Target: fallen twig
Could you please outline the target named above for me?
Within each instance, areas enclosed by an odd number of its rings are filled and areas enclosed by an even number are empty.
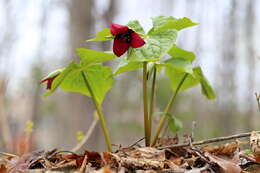
[[[190,144],[190,143],[179,144],[167,146],[159,147],[157,148],[160,149],[174,148],[183,147],[187,147],[191,145],[191,144],[194,145],[201,145],[211,143],[223,141],[228,140],[235,139],[239,138],[248,137],[251,135],[251,132],[246,132],[248,133],[243,133],[229,136],[219,137],[205,140],[197,141],[194,142]],[[255,131],[258,133],[260,133],[260,131]]]
[[[91,124],[87,132],[86,133],[85,137],[70,151],[75,152],[77,152],[86,142],[89,138],[93,132],[95,127],[97,124],[98,120],[96,119],[94,119]]]
[[[128,147],[133,147],[137,145],[139,145],[137,144],[145,139],[145,137],[144,137],[140,139]]]

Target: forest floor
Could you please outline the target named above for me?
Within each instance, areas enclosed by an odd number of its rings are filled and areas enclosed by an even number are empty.
[[[143,147],[139,145],[140,140],[128,147],[120,147],[114,152],[100,152],[86,151],[82,154],[78,154],[68,151],[60,151],[56,149],[49,151],[37,151],[25,154],[19,157],[15,155],[1,152],[0,155],[0,173],[13,173],[28,172],[43,173],[64,172],[83,173],[88,172],[95,173],[136,172],[140,173],[144,172],[149,173],[157,172],[174,173],[182,173],[186,172],[191,173],[247,173],[251,172],[255,173],[260,172],[260,134],[256,132],[249,133],[246,133],[194,142],[193,142],[191,137],[187,136],[185,144],[179,144],[178,137],[172,138],[161,138],[157,143],[156,147]],[[243,137],[250,137],[249,140],[242,141],[238,141],[238,139]],[[211,145],[211,143],[222,141],[222,144],[216,145]],[[224,142],[233,138],[233,141],[226,143]]]

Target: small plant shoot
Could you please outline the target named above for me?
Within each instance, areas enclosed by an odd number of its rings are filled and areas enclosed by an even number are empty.
[[[79,93],[91,98],[95,106],[97,115],[102,128],[108,151],[112,151],[111,141],[108,126],[105,119],[105,115],[102,108],[102,104],[108,92],[112,89],[115,82],[114,76],[134,70],[142,70],[143,80],[142,78],[144,133],[146,146],[154,146],[161,134],[163,128],[167,126],[173,132],[175,133],[182,128],[182,122],[169,112],[170,111],[178,94],[179,93],[195,86],[200,85],[202,94],[209,99],[214,99],[216,96],[201,67],[192,65],[196,57],[195,54],[176,45],[176,40],[179,32],[187,28],[199,25],[188,18],[177,18],[170,16],[158,16],[152,18],[152,27],[147,31],[144,30],[139,21],[134,20],[125,25],[111,23],[110,28],[106,28],[97,33],[96,37],[86,41],[88,42],[113,41],[112,50],[98,51],[79,47],[76,51],[80,59],[80,62],[73,61],[68,65],[49,74],[41,82],[47,84],[47,91],[44,96],[52,95],[58,88],[65,91]],[[165,108],[160,114],[160,119],[159,124],[152,124],[154,115],[154,99],[156,91],[156,85],[161,85],[156,83],[156,78],[163,70],[168,77],[170,82],[170,87],[172,90],[172,95]],[[117,58],[121,60],[115,69],[111,69],[111,67],[101,64],[105,62],[110,61]],[[147,90],[151,88],[150,92]]]

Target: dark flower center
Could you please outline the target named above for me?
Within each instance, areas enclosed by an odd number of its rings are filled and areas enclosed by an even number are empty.
[[[117,37],[122,39],[128,43],[132,42],[131,41],[131,33],[134,31],[130,30],[128,32],[120,34],[115,37]]]

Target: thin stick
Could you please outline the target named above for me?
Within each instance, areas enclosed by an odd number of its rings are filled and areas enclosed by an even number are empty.
[[[1,155],[9,157],[13,157],[11,158],[16,157],[20,157],[18,155],[10,154],[11,153],[0,152],[0,156]]]
[[[150,131],[151,131],[149,123],[148,107],[147,88],[147,62],[144,62],[143,65],[143,101],[144,117],[144,122],[145,138],[145,145],[148,146],[150,145],[150,133],[151,135]]]
[[[167,114],[170,110],[170,109],[172,106],[179,91],[181,87],[188,75],[189,74],[185,74],[178,85],[175,92],[174,93],[171,98],[164,111],[164,114],[160,120],[159,125],[157,128],[155,135],[152,141],[152,146],[154,146],[155,145],[158,138],[160,134],[168,115]]]
[[[197,141],[190,144],[190,143],[179,144],[173,145],[168,146],[158,147],[158,149],[163,149],[172,148],[187,147],[191,145],[191,144],[194,145],[201,145],[211,143],[223,141],[228,140],[235,139],[239,138],[248,137],[251,135],[251,132],[246,132],[248,133],[243,133],[229,136],[221,137],[214,138],[205,140]],[[260,133],[260,131],[255,131],[258,133]]]
[[[140,139],[128,147],[134,147],[135,146],[140,142],[146,138],[144,137]]]
[[[109,133],[105,120],[104,116],[101,110],[101,108],[98,102],[97,101],[97,100],[94,93],[88,80],[85,74],[83,73],[85,72],[81,72],[83,78],[87,88],[88,89],[91,96],[94,104],[96,108],[97,113],[99,118],[105,139],[108,151],[111,152],[112,152],[112,147]]]
[[[98,120],[96,119],[94,119],[91,124],[83,139],[70,151],[75,152],[76,152],[81,148],[82,148],[83,145],[87,142],[94,130],[97,124]]]

